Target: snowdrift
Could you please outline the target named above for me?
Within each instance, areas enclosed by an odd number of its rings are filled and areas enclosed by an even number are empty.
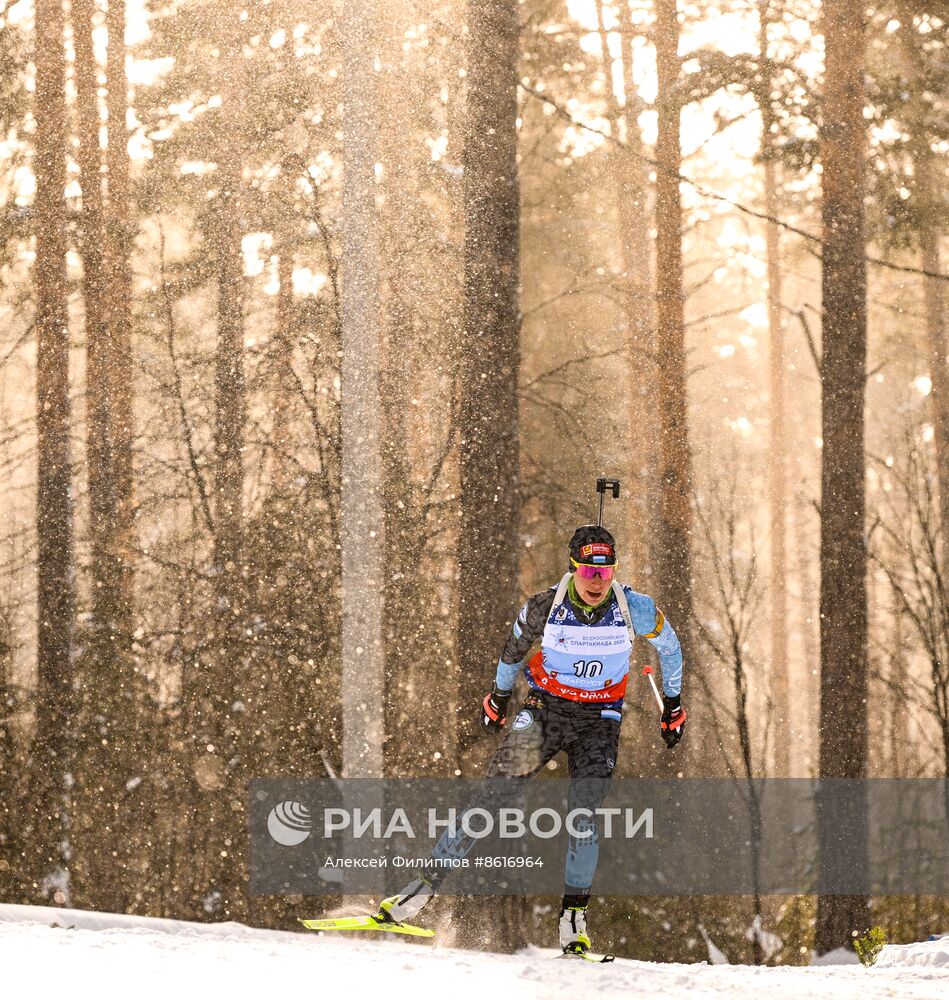
[[[888,945],[883,948],[877,959],[875,968],[896,968],[925,967],[949,969],[949,933],[932,940],[905,945]]]
[[[310,1000],[407,994],[414,1000],[484,1000],[486,992],[502,990],[520,1000],[560,1000],[580,989],[587,1000],[675,994],[696,998],[766,998],[770,1000],[864,1000],[876,996],[933,1000],[949,998],[949,938],[906,946],[888,946],[873,970],[847,964],[802,968],[657,964],[618,959],[612,966],[553,960],[554,953],[534,948],[515,956],[490,955],[398,940],[257,930],[236,923],[204,924],[52,908],[0,905],[0,967],[3,971],[3,996],[95,998],[198,1000],[270,999],[275,995],[304,996]]]

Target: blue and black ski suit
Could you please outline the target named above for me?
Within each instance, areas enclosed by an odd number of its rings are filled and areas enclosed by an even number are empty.
[[[559,584],[531,597],[519,611],[497,666],[496,687],[510,691],[522,670],[530,690],[488,765],[484,793],[476,805],[497,810],[516,797],[521,788],[561,751],[566,752],[570,782],[568,809],[598,809],[607,793],[617,757],[624,691],[629,674],[633,636],[640,635],[658,650],[665,694],[673,697],[681,692],[682,658],[678,637],[650,597],[614,583],[608,598],[593,609],[579,599],[568,573]],[[579,836],[570,836],[565,868],[565,895],[589,895],[598,858],[597,822],[591,818],[585,828],[582,820],[573,824]],[[464,857],[474,844],[462,834],[442,837],[434,852],[436,857]],[[528,661],[528,653],[539,640],[541,651]]]

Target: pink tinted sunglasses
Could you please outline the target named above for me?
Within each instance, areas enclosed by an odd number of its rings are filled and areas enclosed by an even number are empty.
[[[574,562],[573,563],[578,576],[584,579],[593,579],[598,576],[605,581],[612,580],[615,570],[615,565],[597,565]]]

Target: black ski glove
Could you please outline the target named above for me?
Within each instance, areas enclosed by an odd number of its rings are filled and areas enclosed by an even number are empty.
[[[512,692],[498,689],[496,683],[492,683],[492,691],[484,698],[480,718],[481,725],[485,732],[498,731],[503,727],[506,721],[506,711]]]
[[[683,735],[687,716],[685,710],[681,707],[679,695],[670,696],[663,694],[664,707],[660,724],[661,734],[666,744],[667,748],[671,749],[679,742]]]

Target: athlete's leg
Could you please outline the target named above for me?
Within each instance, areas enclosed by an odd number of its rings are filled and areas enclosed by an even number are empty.
[[[571,820],[568,829],[568,845],[565,869],[565,888],[559,920],[559,933],[561,946],[565,952],[587,952],[591,945],[586,923],[587,908],[598,858],[598,834],[595,810],[602,804],[610,785],[618,747],[619,725],[617,721],[591,713],[575,719],[575,736],[567,748],[570,783],[568,798],[568,814]]]
[[[620,725],[614,719],[594,717],[577,723],[575,738],[567,748],[570,783],[568,798],[568,813],[578,809],[586,811],[573,817],[573,832],[569,836],[565,872],[565,896],[578,897],[589,895],[598,859],[598,832],[595,811],[601,805],[609,790],[618,749]]]
[[[526,701],[514,719],[488,764],[484,781],[474,799],[462,812],[475,808],[485,809],[494,816],[517,797],[528,781],[544,767],[563,746],[569,733],[564,726],[562,717],[546,711],[543,697],[532,695]],[[380,917],[401,921],[413,918],[438,891],[451,870],[449,865],[432,865],[395,895],[383,901],[380,910]],[[461,860],[469,854],[477,840],[465,833],[460,824],[455,831],[445,830],[431,853],[437,861]]]
[[[562,749],[569,734],[564,726],[562,717],[546,710],[542,697],[533,694],[525,702],[514,718],[510,728],[495,751],[487,767],[484,781],[474,798],[467,806],[465,811],[475,808],[486,810],[493,816],[516,799],[527,783]],[[453,836],[447,829],[432,852],[435,858],[463,858],[468,854],[476,841],[459,829]]]

